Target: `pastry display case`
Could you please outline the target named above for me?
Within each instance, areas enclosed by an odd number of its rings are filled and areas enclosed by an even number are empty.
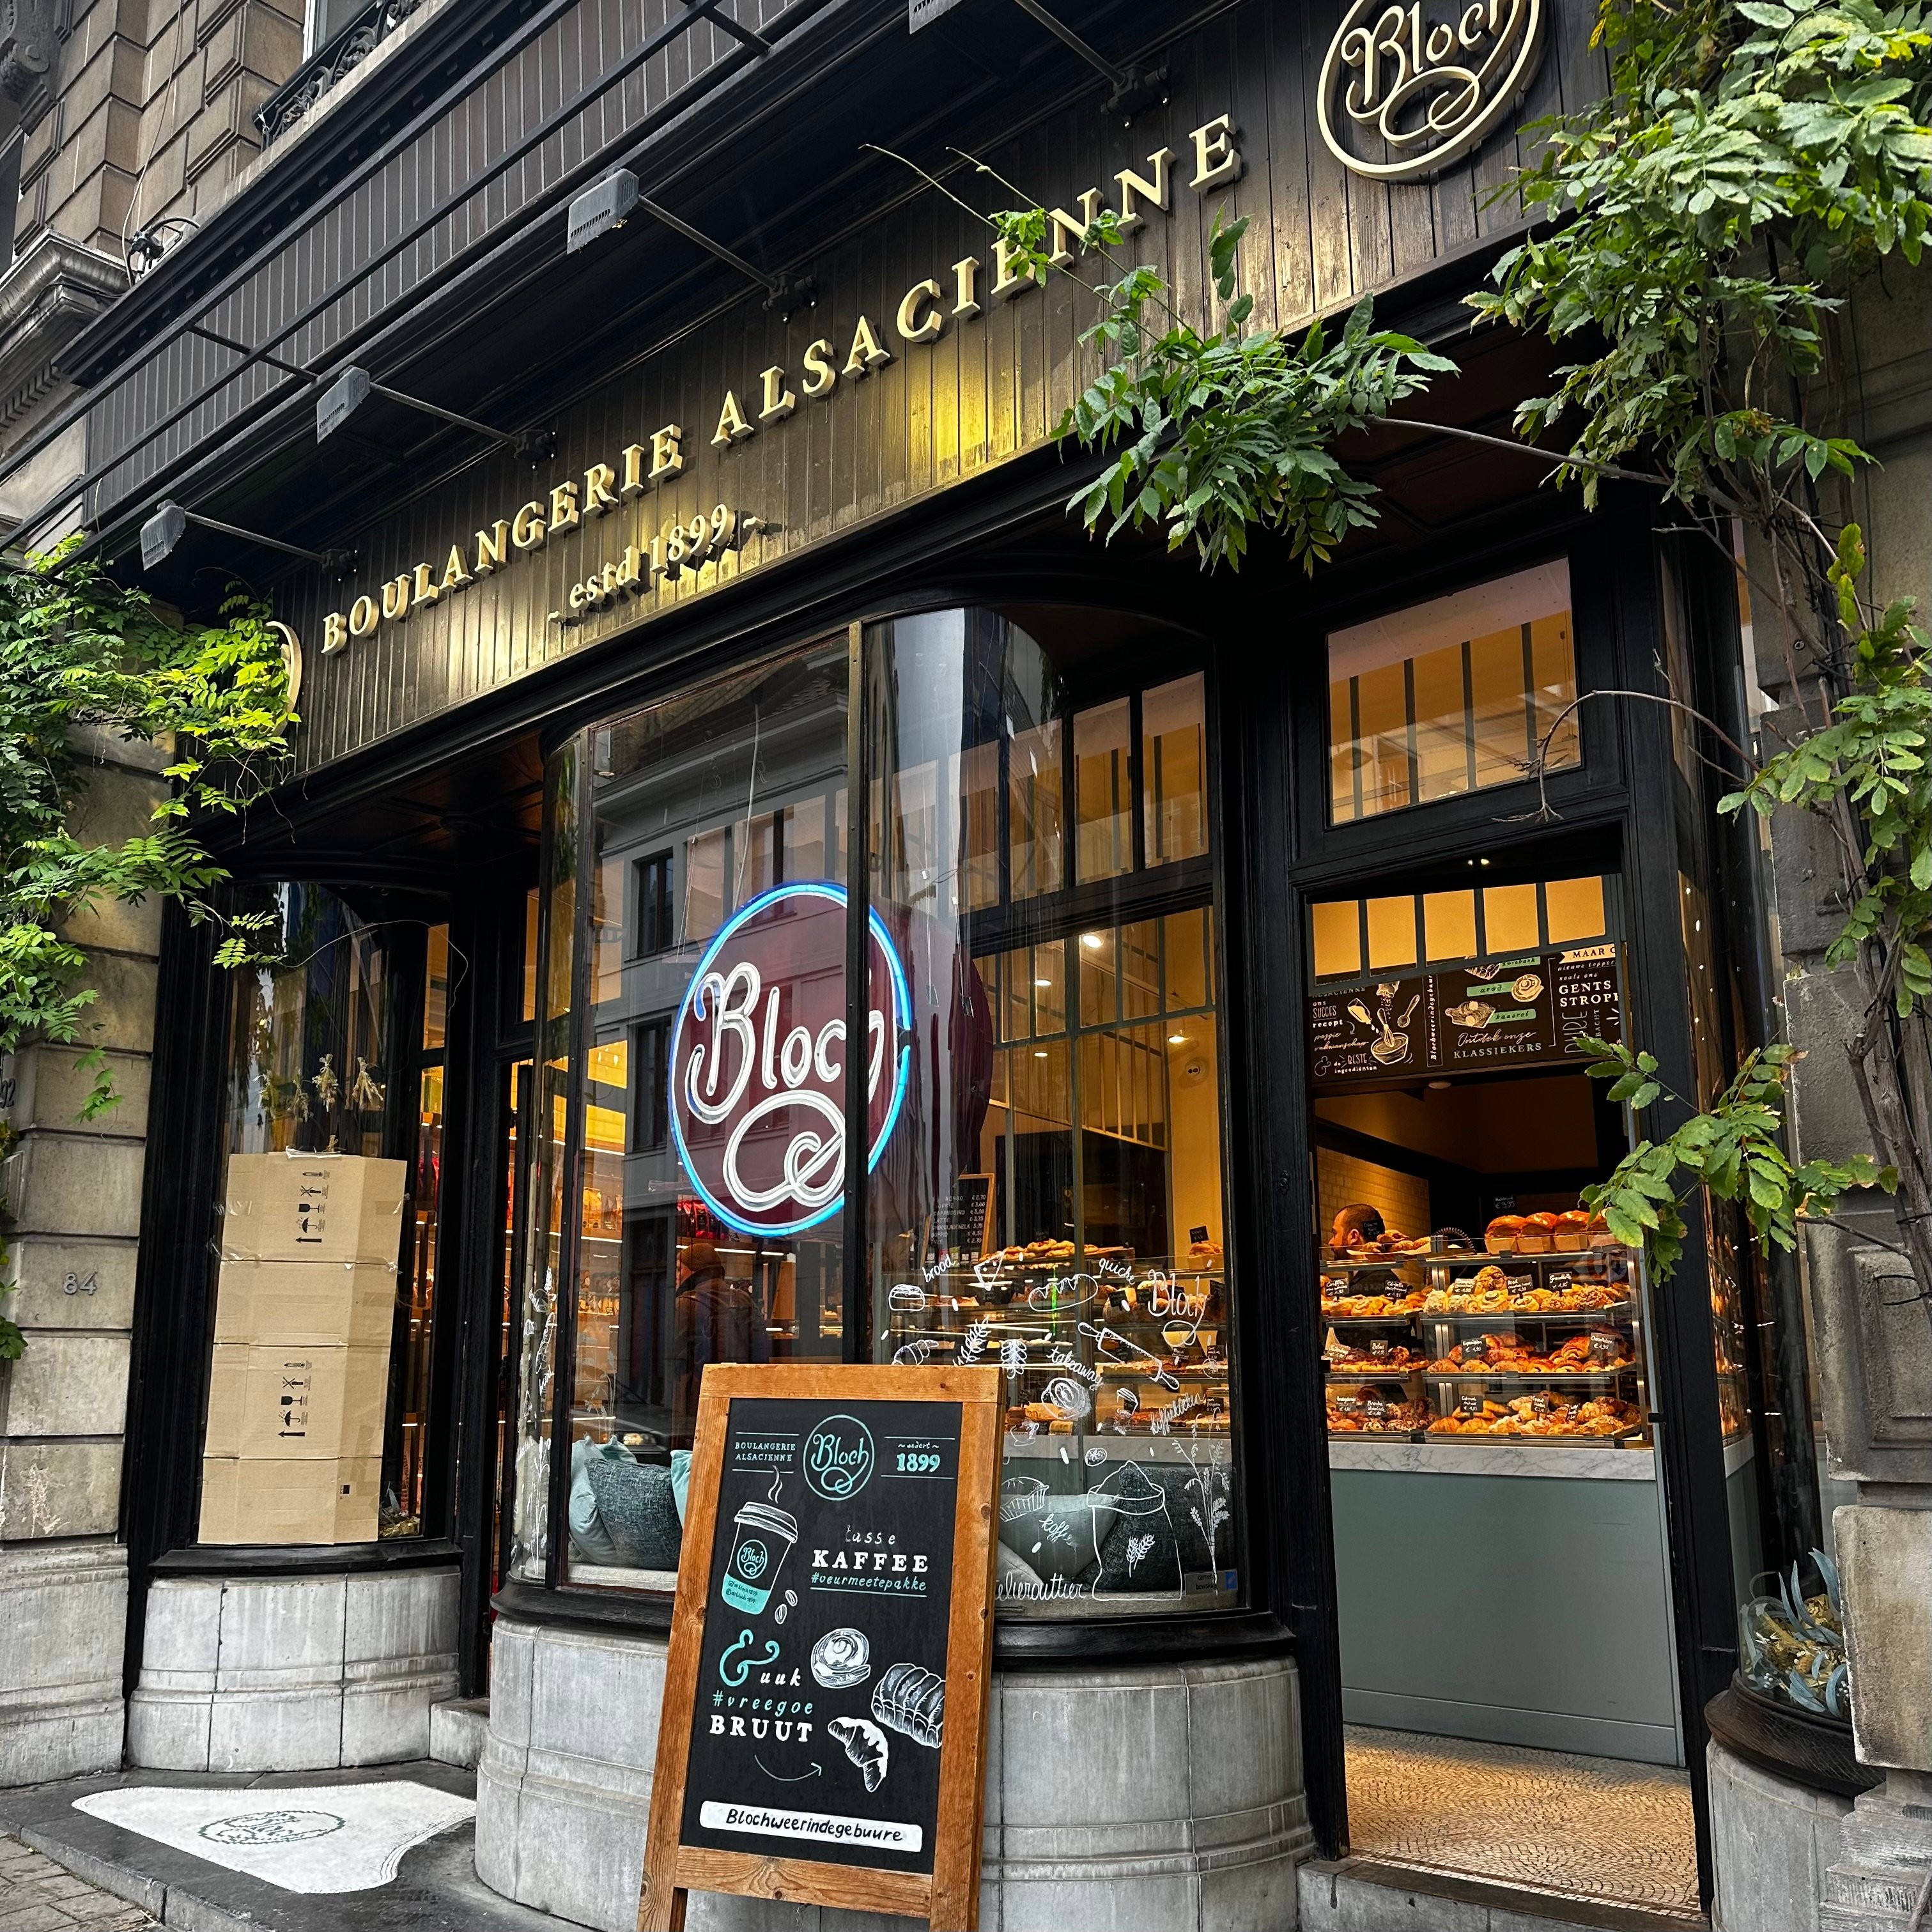
[[[1586,1215],[1498,1216],[1478,1244],[1454,1228],[1412,1240],[1394,1232],[1322,1262],[1321,1280],[1328,1424],[1330,1436],[1394,1436],[1417,1442],[1504,1440],[1611,1448],[1647,1448],[1651,1440],[1645,1325],[1638,1258]]]
[[[916,1364],[998,1364],[1006,1372],[1007,1456],[1023,1455],[1033,1442],[1053,1454],[1064,1438],[1106,1436],[1111,1455],[1121,1453],[1121,1437],[1145,1442],[1158,1454],[1162,1443],[1227,1438],[1230,1426],[1226,1277],[1220,1244],[1202,1242],[1180,1256],[1142,1257],[1125,1246],[1076,1250],[1072,1242],[1041,1241],[957,1264],[931,1282],[898,1282],[885,1292],[894,1360]]]

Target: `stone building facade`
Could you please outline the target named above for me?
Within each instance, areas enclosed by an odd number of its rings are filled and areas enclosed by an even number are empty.
[[[160,908],[109,905],[70,928],[93,960],[94,1030],[81,1046],[28,1047],[0,1074],[0,1102],[15,1138],[0,1172],[0,1193],[11,1222],[5,1312],[27,1334],[26,1356],[0,1370],[0,1782],[21,1784],[118,1767],[123,1747],[128,1594],[124,1550],[118,1534],[160,932]],[[308,26],[301,0],[20,0],[0,41],[0,130],[12,250],[0,280],[0,453],[17,448],[73,394],[60,356],[80,331],[129,287],[143,263],[140,239],[157,250],[178,244],[229,196],[261,154],[260,109],[302,64]],[[158,752],[90,739],[84,826],[117,841],[143,830],[160,789]],[[85,426],[78,424],[0,483],[0,522],[10,526],[86,467]],[[104,1051],[121,1103],[92,1124],[77,1118],[90,1079],[75,1063],[92,1047]]]

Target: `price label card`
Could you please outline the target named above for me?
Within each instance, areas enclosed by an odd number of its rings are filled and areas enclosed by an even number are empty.
[[[1372,1358],[1378,1360],[1386,1358],[1390,1353],[1391,1344],[1387,1337],[1376,1337],[1371,1340],[1370,1351]]]
[[[1462,1345],[1462,1356],[1466,1363],[1484,1364],[1487,1360],[1489,1339],[1486,1335],[1478,1335],[1466,1340]]]
[[[1483,1400],[1478,1394],[1472,1391],[1463,1394],[1459,1400],[1458,1412],[1466,1418],[1480,1415],[1483,1410]]]
[[[1622,1337],[1616,1331],[1604,1329],[1594,1329],[1590,1331],[1589,1341],[1592,1360],[1601,1364],[1615,1363],[1622,1353]]]

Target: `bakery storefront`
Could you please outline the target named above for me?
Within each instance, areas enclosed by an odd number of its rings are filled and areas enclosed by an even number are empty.
[[[698,1384],[712,1361],[986,1362],[1006,1377],[987,1923],[1282,1924],[1300,1862],[1350,1847],[1406,1868],[1694,1913],[1709,1876],[1702,1712],[1731,1676],[1738,1604],[1818,1539],[1803,1330],[1790,1294],[1712,1218],[1666,1285],[1576,1208],[1632,1134],[1579,1058],[1582,1035],[1640,1040],[1688,1083],[1764,1022],[1752,890],[1712,825],[1702,766],[1659,708],[1578,702],[1592,690],[1736,676],[1735,591],[1617,497],[1586,520],[1523,460],[1410,429],[1354,452],[1390,514],[1313,579],[1262,544],[1238,578],[1079,530],[1050,429],[1081,378],[1082,285],[1026,281],[949,196],[916,184],[813,259],[813,299],[787,312],[712,277],[706,319],[651,351],[552,376],[550,442],[457,462],[328,544],[356,551],[347,574],[295,571],[274,592],[303,652],[298,774],[227,849],[263,964],[218,970],[204,929],[171,925],[156,1077],[179,1128],[151,1155],[130,1522],[145,1607],[128,1733],[137,1765],[238,1771],[371,1763],[440,1749],[447,1700],[482,1698],[478,1869],[500,1892],[598,1926],[634,1913]],[[1168,98],[1124,124],[1087,96],[1037,104],[983,152],[1059,210],[1112,206],[1188,304],[1216,210],[1252,216],[1244,269],[1292,323],[1379,279],[1383,312],[1465,361],[1428,413],[1489,428],[1543,375],[1516,344],[1462,328],[1482,166],[1583,70],[1587,9],[1540,21],[1517,116],[1426,172],[1377,175],[1298,117],[1333,76],[1247,4],[1169,46]],[[283,1633],[230,1681],[190,1657],[252,1591]],[[1497,1810],[1540,1780],[1568,1850],[1510,1842]],[[1309,237],[1366,256],[1339,280]]]

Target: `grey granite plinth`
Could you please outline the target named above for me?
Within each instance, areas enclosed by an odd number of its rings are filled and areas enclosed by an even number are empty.
[[[92,1543],[28,1544],[0,1549],[0,1786],[26,1785],[118,1768],[125,1716],[122,1675],[128,1604],[126,1554],[119,1545]]]
[[[1281,1932],[1295,1922],[1294,1867],[1313,1852],[1303,1791],[1297,1680],[1292,1659],[997,1673],[991,1714],[980,1916],[982,1932]],[[478,1768],[476,1856],[478,1875],[506,1897],[610,1932],[628,1932],[634,1923],[664,1670],[662,1642],[625,1634],[567,1630],[502,1619],[495,1628],[489,1730]],[[724,1932],[890,1932],[904,1920],[705,1896],[692,1899],[689,1924]]]
[[[1824,1874],[1823,1898],[1818,1918],[1822,1932],[1922,1932],[1932,1904],[1932,1778],[1916,1772],[1892,1771],[1883,1786],[1856,1799],[1843,1825],[1838,1851]]]
[[[138,1768],[212,1772],[280,1772],[398,1762],[430,1756],[431,1706],[456,1695],[458,1573],[454,1568],[384,1574],[158,1579],[149,1591],[140,1680],[128,1705],[128,1759]]]
[[[1712,1913],[1713,1932],[1819,1932],[1825,1874],[1839,1854],[1844,1823],[1852,1808],[1850,1800],[1774,1778],[1712,1744],[1706,1755],[1710,1792],[1714,1892]]]

